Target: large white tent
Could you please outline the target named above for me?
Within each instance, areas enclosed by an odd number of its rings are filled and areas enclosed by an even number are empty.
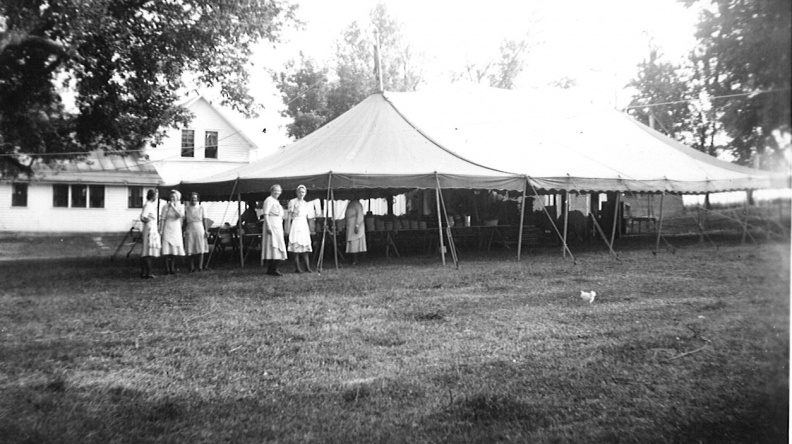
[[[563,91],[538,93],[465,86],[415,92],[374,94],[320,129],[274,154],[242,167],[202,179],[182,182],[182,190],[198,191],[207,196],[228,196],[232,193],[266,193],[270,185],[277,182],[287,190],[302,182],[311,190],[341,189],[402,190],[421,188],[476,188],[522,190],[521,180],[529,179],[529,187],[545,192],[566,191],[677,193],[699,193],[788,187],[786,176],[729,163],[690,148],[636,121],[632,117],[613,109],[593,106]]]
[[[287,191],[301,184],[314,191],[328,191],[328,198],[343,197],[351,190],[364,191],[368,198],[418,189],[437,189],[461,189],[486,189],[513,190],[532,193],[577,192],[700,193],[787,187],[788,177],[722,161],[688,147],[645,126],[617,110],[597,107],[579,100],[562,91],[550,93],[525,92],[466,86],[416,92],[374,94],[313,133],[272,155],[242,167],[202,179],[182,182],[178,187],[184,192],[197,191],[206,198],[237,199],[264,196],[272,184],[278,183]],[[330,190],[342,191],[335,196]]]
[[[422,92],[386,93],[386,98],[418,131],[439,145],[465,158],[490,167],[527,176],[536,189],[547,191],[595,191],[699,193],[787,187],[785,176],[741,166],[717,159],[678,142],[646,126],[620,111],[587,103],[564,90],[524,92],[478,87],[450,87]]]

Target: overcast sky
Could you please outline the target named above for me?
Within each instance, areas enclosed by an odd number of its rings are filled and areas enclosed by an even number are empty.
[[[528,34],[531,48],[524,73],[518,78],[517,87],[521,89],[544,87],[550,82],[566,77],[576,80],[576,91],[590,100],[611,106],[625,106],[631,95],[623,87],[636,74],[636,66],[647,56],[650,40],[662,48],[668,60],[677,62],[693,48],[696,12],[685,8],[676,0],[492,0],[482,1],[462,0],[385,0],[389,13],[402,24],[403,39],[416,51],[424,54],[426,86],[448,84],[451,71],[461,70],[467,61],[484,61],[497,55],[500,42],[507,38],[520,40]],[[263,68],[279,69],[287,59],[297,57],[300,50],[319,61],[328,61],[343,30],[355,20],[365,28],[369,14],[379,0],[295,0],[300,7],[296,15],[306,23],[303,30],[286,30],[283,42],[272,48],[266,44],[256,53],[251,70],[254,94],[267,108],[258,120],[239,122],[247,134],[259,144],[261,154],[266,154],[289,142],[281,128],[287,121],[277,114],[283,105]]]

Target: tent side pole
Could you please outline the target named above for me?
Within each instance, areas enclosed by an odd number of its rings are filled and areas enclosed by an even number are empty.
[[[665,196],[665,190],[661,195],[660,204],[660,208],[658,226],[658,231],[657,235],[655,252],[659,251],[660,240],[662,235],[663,217],[664,200]]]
[[[615,237],[617,229],[619,212],[620,200],[621,192],[617,191],[615,199],[614,212],[612,230],[610,243],[613,245],[615,241]]]
[[[439,241],[442,263],[444,265],[446,264],[445,255],[445,248],[443,239],[442,226],[440,203],[440,191],[439,186],[436,190],[436,199],[437,215],[438,225]]]
[[[223,218],[219,222],[219,226],[222,226],[225,221],[225,217],[228,211],[228,209],[233,199],[238,183],[239,179],[237,178],[231,191],[226,208],[223,214]],[[218,229],[218,234],[215,238],[214,244],[212,246],[205,264],[203,264],[206,269],[210,265],[213,254],[216,249],[220,238]]]
[[[613,245],[609,241],[601,226],[600,226],[593,213],[588,213],[591,217],[595,227],[597,231],[604,241],[609,248],[610,253],[612,253],[617,260],[621,260],[620,259],[617,254],[613,248]]]
[[[239,242],[239,247],[240,261],[241,267],[244,267],[244,253],[243,249],[244,241],[244,233],[242,232],[241,217],[242,212],[241,207],[241,193],[237,194],[238,213],[237,230]]]
[[[525,215],[526,197],[526,192],[527,184],[524,184],[522,195],[522,202],[521,207],[520,220],[518,230],[519,230],[518,234],[517,257],[517,261],[519,262],[521,258],[521,250],[523,237],[524,219]],[[527,176],[526,181],[527,183]]]
[[[744,203],[743,207],[744,219],[742,222],[743,227],[741,243],[742,244],[744,245],[746,241],[746,237],[748,232],[748,199],[746,195],[746,200]]]
[[[451,256],[456,268],[459,269],[458,258],[457,253],[451,229],[450,220],[448,216],[447,210],[442,193],[439,193],[442,205],[443,212],[445,216],[446,222],[446,231],[448,239],[448,243],[450,250]],[[438,192],[440,189],[440,185],[439,178],[435,175],[438,188]]]
[[[332,216],[332,221],[334,252],[334,256],[335,268],[337,271],[339,267],[338,264],[338,253],[337,232],[335,218],[335,204],[334,193],[331,187],[330,193],[331,193],[332,204],[331,208]]]
[[[563,237],[563,241],[564,247],[562,251],[562,255],[565,259],[566,255],[566,251],[568,248],[568,218],[570,205],[569,192],[567,191],[563,191],[564,207],[564,216]]]
[[[323,214],[324,217],[323,221],[324,221],[322,229],[322,238],[319,256],[317,260],[317,269],[320,274],[323,267],[325,246],[327,229],[328,226],[327,221],[327,217],[328,211],[327,205],[329,205],[331,194],[330,195],[331,187],[332,174],[328,174],[328,182],[326,199]]]
[[[561,234],[555,222],[543,202],[539,201],[542,203],[542,207],[544,212],[547,216],[557,235],[561,238]],[[567,251],[575,264],[576,264],[576,260],[570,249],[565,245],[566,251]],[[534,195],[538,196],[538,193],[535,187],[531,183],[532,192],[533,190]]]

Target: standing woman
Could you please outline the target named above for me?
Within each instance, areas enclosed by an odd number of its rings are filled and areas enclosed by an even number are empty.
[[[307,272],[312,272],[310,265],[310,254],[312,251],[312,244],[308,222],[308,214],[310,210],[310,205],[304,199],[307,193],[307,188],[303,185],[299,185],[296,190],[297,197],[289,201],[288,205],[289,229],[289,240],[288,251],[292,253],[296,269],[295,273],[302,273],[300,262],[300,255],[304,259]]]
[[[267,275],[279,276],[283,275],[277,269],[280,261],[287,259],[287,252],[284,238],[283,219],[284,214],[283,209],[278,199],[282,192],[281,185],[274,184],[270,189],[270,196],[266,198],[263,204],[263,222],[262,245],[262,261],[268,261]]]
[[[203,271],[203,255],[208,252],[208,228],[204,225],[205,217],[204,208],[199,204],[199,194],[193,191],[190,195],[190,201],[185,210],[185,247],[186,253],[189,258],[189,272],[194,272],[196,269],[195,261],[197,255],[197,271]]]
[[[143,223],[142,234],[141,273],[141,278],[154,278],[155,276],[152,272],[152,258],[160,256],[161,242],[160,236],[158,230],[158,221],[157,208],[158,192],[153,189],[149,189],[147,193],[147,200],[143,206],[140,219]]]
[[[162,225],[162,254],[165,258],[166,274],[175,274],[175,256],[185,256],[184,245],[182,231],[182,223],[185,213],[183,204],[180,202],[181,198],[181,193],[176,190],[170,190],[168,203],[162,208],[160,216],[160,222]]]
[[[367,252],[365,233],[364,218],[364,211],[362,203],[358,199],[353,199],[348,204],[345,212],[346,230],[347,237],[346,250],[353,258],[353,266],[358,263],[357,257],[358,253]]]

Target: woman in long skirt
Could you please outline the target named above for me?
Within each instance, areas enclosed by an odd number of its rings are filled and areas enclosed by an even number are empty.
[[[282,192],[281,186],[276,184],[270,188],[270,196],[266,198],[263,204],[263,222],[262,245],[262,261],[268,261],[267,275],[279,276],[283,275],[277,269],[280,261],[287,259],[287,251],[284,236],[283,221],[284,211],[278,199]]]
[[[143,223],[142,232],[142,244],[143,250],[141,254],[141,278],[154,278],[155,276],[152,272],[152,258],[159,257],[161,249],[161,241],[158,229],[158,221],[157,206],[158,194],[156,190],[150,189],[147,193],[147,200],[143,206],[140,219]]]
[[[346,252],[352,256],[354,265],[358,263],[357,257],[359,253],[367,252],[364,221],[364,210],[361,202],[356,199],[352,199],[349,203],[345,212],[346,230],[347,239],[346,246]]]
[[[295,273],[302,273],[300,258],[301,255],[308,272],[312,272],[310,265],[310,254],[312,251],[312,244],[310,234],[310,229],[308,223],[308,218],[311,207],[305,200],[307,189],[304,185],[299,185],[296,190],[297,197],[289,201],[288,206],[288,215],[290,222],[289,227],[289,242],[287,250],[292,253],[295,266]]]
[[[162,225],[161,233],[162,241],[162,254],[165,258],[166,274],[175,274],[175,260],[176,256],[185,256],[182,228],[182,223],[184,216],[184,207],[181,201],[181,193],[176,190],[171,190],[168,203],[162,208],[160,216],[160,221]]]
[[[205,225],[205,215],[203,206],[200,205],[198,193],[193,192],[190,196],[190,201],[185,210],[185,226],[184,233],[186,254],[189,258],[189,272],[202,271],[204,254],[208,252],[208,231]]]

